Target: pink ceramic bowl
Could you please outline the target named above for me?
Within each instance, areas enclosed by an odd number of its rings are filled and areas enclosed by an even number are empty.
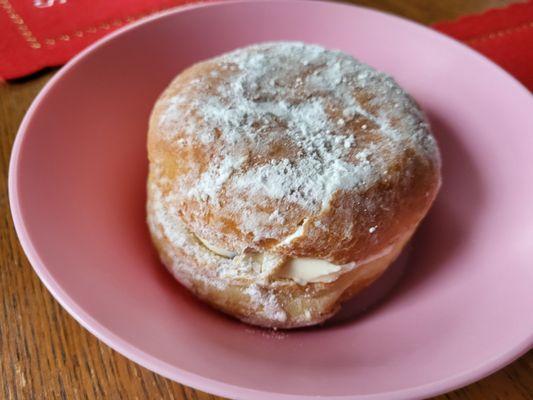
[[[215,394],[242,399],[302,399],[314,396],[348,399],[407,399],[422,398],[459,387],[484,376],[509,363],[532,346],[533,308],[533,99],[527,91],[501,69],[469,49],[433,31],[398,18],[367,9],[332,3],[289,1],[248,1],[199,6],[169,12],[121,30],[91,47],[63,68],[38,96],[24,120],[14,146],[10,174],[10,201],[19,238],[36,272],[59,302],[84,326],[110,346],[140,364],[167,377]],[[197,61],[250,43],[280,39],[301,40],[341,49],[394,76],[426,109],[440,143],[444,160],[444,184],[436,204],[414,240],[407,273],[395,290],[375,308],[351,321],[319,329],[272,333],[252,328],[221,315],[198,302],[169,276],[154,254],[145,224],[146,133],[149,111],[160,92],[179,71]]]

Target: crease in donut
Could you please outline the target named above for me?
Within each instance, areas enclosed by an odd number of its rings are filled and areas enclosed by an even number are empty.
[[[283,257],[283,261],[277,267],[268,269],[263,268],[265,256],[271,252],[258,252],[254,251],[242,253],[240,259],[249,261],[252,266],[252,271],[259,275],[271,272],[263,278],[278,279],[288,279],[293,281],[302,286],[311,283],[330,283],[335,281],[342,275],[360,266],[363,266],[380,258],[385,256],[392,251],[394,245],[390,245],[384,249],[369,256],[358,263],[352,262],[345,264],[334,264],[322,259],[310,257]],[[207,241],[196,234],[189,232],[198,242],[204,248],[211,253],[237,263],[240,261],[235,259],[239,254],[212,244]],[[276,247],[290,244],[295,239],[305,235],[306,227],[310,221],[310,218],[305,218],[293,233],[289,235],[281,242]]]
[[[340,265],[331,263],[329,261],[311,257],[284,257],[284,261],[271,271],[269,278],[276,279],[289,279],[303,286],[309,283],[330,283],[336,280],[343,274],[353,270],[358,267],[369,263],[388,254],[394,246],[390,245],[384,249],[368,257],[364,260],[358,263],[352,262]],[[219,256],[229,259],[234,259],[238,254],[211,244],[197,235],[193,234],[204,247],[209,251]],[[266,269],[262,268],[265,256],[268,252],[252,252],[241,255],[249,259],[253,266],[253,271],[259,274],[266,272]],[[289,235],[288,237],[297,237],[302,235],[303,231],[303,227],[307,221],[307,218],[298,228],[295,232],[297,235]]]
[[[229,259],[234,258],[237,254],[231,251],[222,248],[212,244],[198,236],[199,235],[195,235],[199,242],[210,251],[218,255]]]

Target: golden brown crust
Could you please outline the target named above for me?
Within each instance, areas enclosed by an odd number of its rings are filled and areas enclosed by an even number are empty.
[[[359,263],[393,246],[399,251],[425,214],[436,196],[440,183],[440,159],[437,147],[422,113],[413,100],[390,78],[342,53],[298,43],[270,43],[239,50],[195,65],[178,75],[157,101],[150,120],[148,140],[150,167],[149,198],[157,192],[157,207],[163,207],[167,219],[172,212],[189,234],[237,254],[262,253],[285,257],[309,257],[327,260],[334,264]],[[230,284],[218,292],[206,288],[212,286],[183,271],[189,269],[173,267],[174,274],[202,298],[240,319],[251,320],[253,308],[226,306],[222,300],[239,296],[228,293],[239,289]],[[199,259],[179,251],[180,243],[164,234],[162,210],[158,218],[149,204],[148,213],[155,242],[166,265],[188,263],[198,269]],[[346,278],[353,289],[362,285],[359,274],[366,270],[376,270],[375,279],[395,256],[395,255],[343,275],[336,285]],[[336,300],[329,306],[314,307],[320,313],[306,322],[317,323],[336,309],[346,288],[339,291],[332,286],[323,288]],[[260,290],[274,291],[276,301],[286,302],[287,296],[298,299],[298,285],[293,284],[290,289],[273,289],[273,282],[264,283]],[[285,327],[300,326],[292,317],[286,323],[267,317],[257,318],[256,325]],[[213,272],[221,265],[212,265]]]

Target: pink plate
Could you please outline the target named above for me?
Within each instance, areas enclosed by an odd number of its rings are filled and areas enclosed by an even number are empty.
[[[498,67],[471,50],[422,26],[376,11],[334,3],[298,1],[241,1],[191,7],[152,17],[107,37],[74,59],[55,76],[36,99],[23,122],[13,150],[10,173],[10,199],[17,232],[30,261],[49,290],[79,322],[107,344],[147,368],[188,385],[233,399],[304,399],[312,395],[346,399],[410,399],[426,397],[467,384],[502,367],[529,349],[533,342],[533,101],[530,93]],[[214,311],[194,299],[167,274],[153,252],[145,224],[146,135],[148,114],[158,94],[181,69],[195,62],[249,43],[280,39],[301,40],[343,50],[392,75],[419,101],[430,117],[444,157],[444,184],[437,202],[413,242],[406,275],[383,302],[351,321],[316,329],[273,333],[245,326]]]

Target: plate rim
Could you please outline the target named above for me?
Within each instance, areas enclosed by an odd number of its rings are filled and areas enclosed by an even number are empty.
[[[19,191],[18,180],[20,155],[30,122],[40,105],[56,85],[71,69],[101,46],[139,27],[161,18],[191,10],[210,7],[224,7],[228,5],[263,3],[281,4],[298,3],[313,6],[317,4],[330,7],[357,8],[399,21],[433,36],[433,40],[441,40],[451,46],[455,46],[495,68],[501,76],[515,86],[514,90],[530,95],[529,91],[513,76],[493,61],[462,43],[422,24],[390,13],[363,6],[320,0],[224,0],[226,1],[194,3],[175,7],[146,17],[118,29],[94,42],[74,57],[49,80],[31,103],[19,127],[12,147],[8,175],[8,198],[15,229],[23,250],[37,276],[60,305],[81,325],[101,341],[120,354],[147,369],[178,383],[211,393],[229,398],[267,400],[273,399],[288,400],[300,400],[309,399],[308,395],[282,393],[248,388],[205,377],[162,361],[120,337],[99,323],[65,292],[52,275],[38,254],[28,233],[19,201]],[[419,399],[437,395],[460,388],[485,377],[506,366],[533,348],[533,330],[528,337],[507,351],[483,362],[475,368],[429,383],[408,388],[379,393],[315,397],[343,400],[396,400]]]

